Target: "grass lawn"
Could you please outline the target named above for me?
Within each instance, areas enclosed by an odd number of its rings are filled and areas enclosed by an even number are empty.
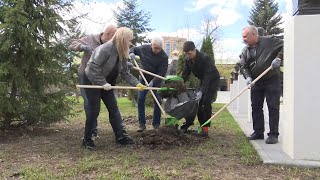
[[[210,139],[201,139],[201,143],[185,146],[175,147],[168,149],[151,149],[147,147],[125,146],[116,145],[112,130],[108,121],[108,114],[106,109],[103,105],[99,118],[99,134],[100,138],[96,140],[97,151],[89,151],[81,147],[81,140],[83,135],[85,119],[82,102],[75,106],[76,116],[70,118],[68,122],[63,122],[47,127],[40,127],[32,129],[20,129],[0,133],[0,179],[107,179],[224,179],[320,179],[320,169],[304,169],[265,165],[261,163],[261,160],[237,124],[226,109],[218,117],[214,119],[209,131]],[[129,135],[133,136],[137,135],[137,107],[132,107],[130,102],[125,98],[120,98],[118,102],[123,117],[132,117],[133,121],[125,121]],[[224,104],[214,104],[215,112]],[[146,108],[147,115],[152,115],[152,108]],[[192,129],[197,129],[197,123]],[[151,128],[150,121],[147,128]]]

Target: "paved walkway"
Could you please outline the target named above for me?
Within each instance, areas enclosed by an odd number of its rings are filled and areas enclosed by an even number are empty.
[[[311,168],[320,167],[320,161],[295,160],[294,160],[283,151],[282,146],[282,140],[281,133],[280,131],[279,142],[276,144],[266,144],[264,140],[258,140],[250,141],[258,153],[265,164],[282,165],[298,167],[306,167]],[[236,113],[235,109],[231,109],[229,105],[228,109],[231,114],[239,125],[245,134],[248,136],[253,132],[252,127],[252,122],[248,122],[248,114],[240,114]],[[223,92],[219,91],[217,101],[219,103],[228,103],[230,99],[230,92]],[[281,113],[282,105],[280,108],[280,122],[279,126],[281,131],[281,123],[283,119],[283,113]],[[268,124],[265,125],[266,130],[265,134],[265,138],[267,137],[267,133],[269,130]]]

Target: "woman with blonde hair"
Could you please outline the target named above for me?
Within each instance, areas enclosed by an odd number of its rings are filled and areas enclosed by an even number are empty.
[[[112,39],[108,42],[96,48],[89,61],[85,70],[84,84],[89,85],[100,85],[104,87],[104,90],[98,89],[85,89],[88,99],[88,103],[85,108],[86,114],[86,120],[84,138],[82,144],[84,147],[89,149],[94,150],[96,147],[93,141],[92,136],[91,127],[94,121],[98,117],[100,108],[100,99],[103,101],[109,113],[109,120],[114,131],[117,143],[124,145],[134,143],[132,139],[128,135],[124,129],[124,127],[121,116],[114,93],[111,86],[115,85],[119,73],[122,76],[124,80],[133,86],[135,86],[142,90],[146,87],[140,83],[135,77],[131,75],[128,69],[127,62],[129,55],[129,47],[133,38],[133,33],[129,28],[121,27],[116,32]]]

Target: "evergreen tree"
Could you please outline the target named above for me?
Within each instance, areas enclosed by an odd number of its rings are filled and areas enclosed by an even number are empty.
[[[267,35],[279,35],[279,34],[283,33],[283,28],[280,28],[279,25],[282,24],[282,18],[280,14],[276,14],[278,11],[278,3],[275,3],[274,0],[254,0],[254,4],[251,10],[250,15],[248,22],[251,25],[253,25],[257,27],[261,27],[265,29]]]
[[[185,56],[185,54],[181,54],[178,59],[177,70],[177,75],[181,76],[183,71],[185,67],[186,54]],[[192,88],[196,88],[198,87],[200,82],[199,81],[193,74],[194,73],[191,73],[187,81],[185,82],[187,87]]]
[[[114,16],[119,27],[127,27],[133,30],[133,37],[132,44],[135,46],[144,43],[149,42],[146,38],[146,33],[151,31],[154,30],[149,27],[149,20],[151,16],[149,12],[145,12],[144,10],[138,10],[138,5],[137,0],[123,0],[123,7],[117,7],[117,11],[113,11]],[[128,94],[128,98],[132,101],[132,105],[135,106],[136,102],[135,103],[135,99],[137,99],[137,93],[132,90],[130,91],[129,89]],[[139,72],[135,71],[130,72],[136,77],[140,76],[139,75]],[[122,79],[118,79],[120,83],[124,83]]]
[[[211,59],[214,65],[215,63],[214,54],[213,50],[212,41],[210,36],[208,36],[204,38],[202,44],[202,46],[200,51],[206,53]],[[215,101],[217,96],[217,90],[214,95],[214,97],[213,101]]]
[[[123,0],[124,7],[119,7],[116,9],[118,10],[113,12],[116,20],[119,27],[127,27],[133,30],[133,36],[134,34],[133,42],[132,40],[133,45],[142,44],[140,43],[148,42],[148,40],[146,40],[146,34],[144,33],[150,32],[154,29],[149,28],[149,20],[151,16],[149,12],[144,12],[144,10],[137,11],[138,6],[137,1],[138,0]]]
[[[0,127],[7,128],[14,124],[24,124],[28,125],[41,124],[47,124],[63,120],[69,115],[73,101],[66,98],[63,89],[68,83],[69,76],[67,76],[67,51],[66,47],[61,41],[61,35],[65,33],[64,28],[67,25],[58,12],[67,11],[71,6],[70,2],[66,1],[47,0],[45,1],[20,0],[3,0],[0,4],[0,43],[1,41],[0,53]]]
[[[212,58],[212,59],[214,63],[214,54],[213,50],[212,41],[210,36],[208,36],[204,38],[202,44],[200,51],[203,52],[205,52],[208,56]]]
[[[66,66],[68,70],[69,82],[70,86],[67,90],[74,93],[76,97],[77,103],[81,102],[80,101],[80,92],[79,88],[76,87],[77,84],[79,84],[79,79],[78,70],[80,66],[81,58],[81,57],[83,54],[83,52],[79,53],[74,51],[69,51],[66,56],[67,58]],[[73,40],[80,39],[84,35],[81,31],[80,27],[78,26],[73,25],[73,23],[72,22],[68,31],[69,32],[67,36],[64,38],[63,42],[67,47]]]

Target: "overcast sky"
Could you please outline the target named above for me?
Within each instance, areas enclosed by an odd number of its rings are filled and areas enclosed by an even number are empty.
[[[219,38],[215,48],[215,55],[217,59],[237,59],[239,53],[244,45],[241,39],[241,30],[247,23],[249,12],[253,4],[253,0],[160,0],[138,0],[139,10],[143,9],[145,11],[151,13],[150,26],[154,31],[148,35],[152,36],[154,34],[177,36],[187,38],[195,42],[200,47],[203,36],[200,32],[204,20],[208,17],[217,17],[217,22],[219,26],[218,37]],[[112,10],[121,5],[122,0],[99,0],[93,1],[86,0],[85,3],[76,2],[72,13],[76,15],[77,14],[88,13],[88,17],[82,20],[80,25],[83,31],[87,34],[94,34],[102,31],[106,25],[114,22]],[[292,13],[291,0],[275,0],[279,5],[279,12],[283,17],[283,27],[290,18]]]

